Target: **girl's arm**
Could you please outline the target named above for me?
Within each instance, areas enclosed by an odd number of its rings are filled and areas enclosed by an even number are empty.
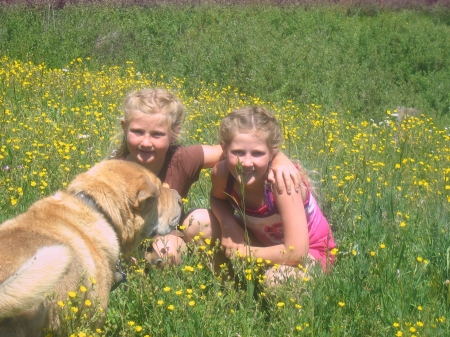
[[[282,194],[286,190],[288,194],[292,194],[291,193],[292,186],[297,194],[301,187],[301,176],[299,170],[295,166],[291,160],[283,153],[279,151],[273,159],[268,173],[267,180],[275,186],[277,194]]]
[[[268,181],[274,184],[278,194],[282,194],[286,190],[289,195],[293,187],[296,192],[300,191],[301,183],[301,177],[299,172],[295,166],[289,158],[281,152],[278,152],[272,161],[271,167],[268,174]],[[219,145],[202,145],[204,156],[204,161],[203,168],[210,168],[217,164],[222,158],[222,147]]]
[[[306,199],[307,192],[305,187],[302,186],[301,193],[295,193],[291,195],[285,194],[278,195],[274,194],[275,201],[281,216],[283,226],[284,244],[266,247],[259,247],[249,246],[251,253],[253,257],[269,260],[273,263],[291,265],[295,266],[303,262],[303,259],[308,255],[309,247],[309,236],[306,215],[303,204],[303,199]],[[241,256],[247,255],[247,251],[246,247],[239,247],[239,252]]]
[[[217,164],[213,169],[211,173],[211,178],[212,184],[210,198],[211,209],[219,223],[221,230],[221,244],[225,251],[226,256],[228,257],[232,255],[232,253],[245,248],[245,233],[234,217],[234,209],[228,200],[228,197],[225,192],[228,175],[228,169],[225,160]]]
[[[204,154],[204,161],[203,168],[211,168],[218,163],[221,159],[223,153],[222,148],[220,145],[202,145],[203,150]]]

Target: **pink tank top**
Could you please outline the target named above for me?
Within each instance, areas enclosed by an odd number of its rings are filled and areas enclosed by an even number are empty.
[[[270,183],[265,185],[265,194],[266,204],[259,209],[245,209],[245,217],[247,229],[251,231],[262,244],[266,246],[270,246],[284,243],[283,229],[280,215],[275,203]],[[311,192],[308,188],[307,200],[303,204],[305,211],[307,220],[309,237],[309,252],[314,258],[322,260],[321,263],[326,261],[326,257],[329,256],[329,250],[336,247],[329,224],[322,213],[318,204]],[[229,201],[237,211],[242,203],[238,196],[233,189],[235,179],[230,172],[227,180],[226,191],[229,196]]]

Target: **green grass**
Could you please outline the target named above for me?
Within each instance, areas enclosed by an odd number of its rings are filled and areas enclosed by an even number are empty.
[[[429,114],[448,114],[450,107],[450,11],[444,8],[392,10],[345,6],[327,7],[283,6],[184,6],[167,4],[158,6],[128,7],[100,5],[84,6],[69,5],[57,10],[50,6],[36,9],[25,9],[21,7],[4,7],[0,9],[0,53],[11,58],[38,63],[44,62],[50,67],[62,68],[77,57],[91,57],[93,69],[98,69],[102,65],[122,65],[130,59],[140,72],[161,73],[168,77],[186,78],[188,93],[196,95],[201,82],[223,86],[237,86],[244,92],[272,102],[280,102],[290,98],[299,104],[314,103],[323,105],[327,110],[350,111],[372,117],[399,106],[411,106]]]
[[[216,143],[218,122],[229,110],[239,106],[261,104],[274,111],[282,124],[285,137],[283,151],[319,174],[313,175],[320,204],[332,226],[339,249],[335,268],[329,274],[288,283],[274,291],[265,288],[258,282],[265,263],[256,261],[232,261],[237,277],[221,284],[209,269],[209,251],[214,252],[215,247],[196,245],[179,268],[152,269],[145,275],[143,263],[129,270],[129,281],[112,293],[106,324],[101,332],[92,331],[93,336],[365,336],[448,336],[450,331],[449,253],[450,191],[450,150],[447,112],[437,107],[448,103],[447,49],[448,35],[445,13],[402,11],[376,12],[371,16],[335,9],[270,8],[198,7],[177,8],[161,6],[139,12],[136,8],[68,7],[53,12],[1,8],[0,43],[3,56],[0,61],[0,222],[25,211],[32,202],[65,186],[73,177],[106,157],[114,136],[119,130],[120,105],[126,92],[141,87],[164,87],[176,93],[186,106],[187,114],[182,140],[183,144]],[[206,169],[188,197],[186,209],[208,206],[209,177]],[[316,94],[292,96],[285,91],[272,92],[270,85],[282,79],[289,85],[316,89]],[[96,37],[108,35],[113,26],[118,32],[122,44],[110,42],[101,52],[92,47]],[[285,70],[278,48],[291,48],[286,58],[302,57],[309,62],[296,69]],[[352,107],[360,101],[340,96],[339,85],[352,87],[355,98],[369,87],[364,107],[359,110]],[[400,122],[392,115],[399,104],[419,108],[419,114]],[[82,336],[88,329],[85,320],[64,322],[69,335]],[[299,31],[297,19],[305,33],[301,42],[286,43],[282,33]],[[399,82],[408,82],[407,87],[380,85],[393,83],[383,77],[388,73]],[[433,64],[433,71],[419,71],[417,67],[421,59]],[[262,74],[269,56],[274,58],[273,71]],[[319,85],[320,81],[337,83],[332,92]],[[414,95],[407,94],[415,82],[423,86]],[[366,78],[361,69],[351,70],[354,64],[365,64]],[[381,91],[393,101],[376,101]],[[191,48],[173,49],[187,42],[190,35]],[[312,76],[298,81],[296,71]],[[213,31],[218,43],[205,39]],[[361,51],[351,41],[365,42]],[[356,62],[351,56],[367,53]],[[154,32],[142,29],[152,24]],[[443,68],[435,69],[439,59]],[[391,74],[384,69],[398,69]],[[259,51],[268,44],[265,54]]]

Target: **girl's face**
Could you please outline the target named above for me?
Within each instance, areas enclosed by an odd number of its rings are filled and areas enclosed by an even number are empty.
[[[242,176],[243,182],[246,186],[263,183],[265,182],[267,172],[270,161],[273,159],[274,151],[267,146],[266,141],[257,135],[253,134],[237,133],[229,145],[223,146],[223,150],[226,156],[229,170],[234,177],[240,182],[240,179],[236,171],[239,161],[242,167]]]
[[[164,121],[164,117],[158,114],[146,114],[139,111],[135,111],[131,120],[128,126],[125,125],[125,121],[122,121],[122,127],[127,140],[128,149],[130,153],[127,155],[126,160],[135,162],[145,167],[154,173],[158,175],[165,161],[165,157],[170,145],[174,140],[170,129],[161,121]]]

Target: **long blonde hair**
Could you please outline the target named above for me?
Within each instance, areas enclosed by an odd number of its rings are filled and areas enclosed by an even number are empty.
[[[124,115],[123,119],[126,129],[132,120],[135,113],[137,111],[147,114],[161,114],[165,120],[165,122],[175,140],[178,138],[184,118],[184,108],[181,102],[176,97],[176,96],[164,89],[153,89],[146,88],[129,93],[125,98],[123,107]],[[129,153],[126,136],[122,131],[116,138],[122,138],[120,147],[112,151],[110,158],[115,159],[126,157]]]

